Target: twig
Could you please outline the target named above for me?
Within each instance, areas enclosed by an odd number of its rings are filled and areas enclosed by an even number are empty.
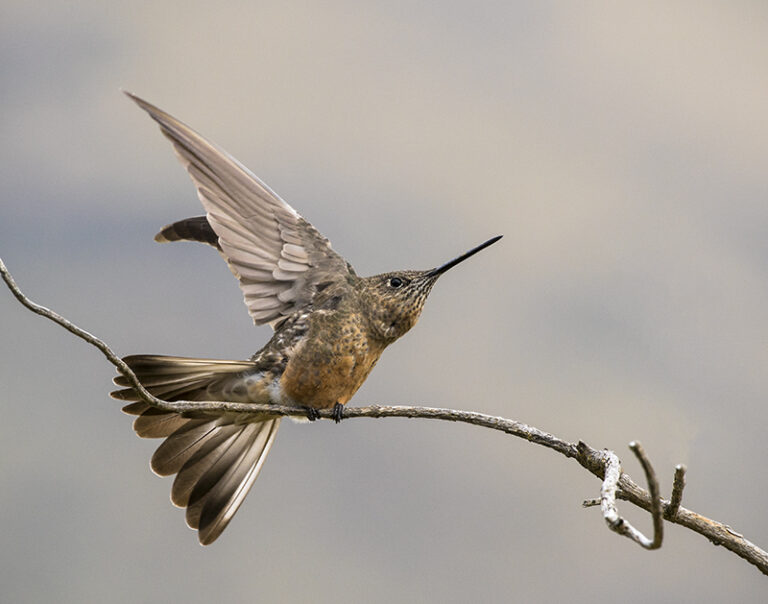
[[[663,524],[661,500],[659,494],[658,482],[653,469],[641,445],[636,442],[631,442],[630,447],[640,461],[646,474],[651,497],[653,502],[652,511],[654,531],[654,539],[649,539],[639,531],[620,515],[616,506],[617,493],[619,481],[622,474],[620,462],[615,453],[606,450],[595,453],[603,458],[604,475],[600,499],[584,501],[582,505],[588,507],[599,504],[605,520],[610,529],[629,538],[646,549],[658,549],[661,545],[663,538]],[[588,455],[590,447],[581,441],[578,446],[580,451]]]
[[[619,459],[613,451],[600,451],[595,453],[603,458],[604,476],[599,499],[587,499],[580,504],[586,508],[599,505],[606,523],[611,530],[630,539],[646,549],[658,549],[661,545],[663,532],[661,512],[653,515],[654,538],[650,540],[620,515],[615,500],[622,498],[619,490],[619,480],[621,476],[621,466]],[[661,509],[661,500],[658,496],[658,482],[653,475],[653,480],[648,481],[649,485],[655,483],[657,492],[655,500],[659,502],[658,509]],[[637,456],[639,450],[644,457],[645,452],[634,447],[639,443],[632,442],[630,446]],[[584,443],[580,442],[579,447],[589,447]]]
[[[681,465],[676,468],[675,483],[671,502],[662,501],[658,494],[658,483],[651,479],[652,468],[643,462],[644,455],[633,449],[643,465],[652,493],[633,482],[628,475],[621,473],[615,454],[605,451],[597,451],[585,443],[574,444],[521,422],[474,412],[415,406],[371,406],[345,408],[344,418],[371,417],[400,417],[434,419],[461,422],[501,431],[549,448],[578,461],[580,465],[604,481],[602,499],[610,510],[612,497],[615,510],[615,498],[623,499],[652,513],[654,520],[654,539],[650,540],[639,534],[649,544],[661,543],[661,529],[660,509],[669,521],[686,527],[708,538],[712,543],[726,547],[768,575],[768,554],[726,525],[706,518],[679,505],[684,483],[684,469]],[[82,329],[57,313],[30,300],[20,289],[0,257],[0,275],[18,301],[33,312],[53,321],[100,350],[129,382],[143,401],[150,405],[166,411],[185,412],[192,411],[256,413],[265,412],[276,415],[297,415],[305,418],[306,410],[302,408],[219,401],[164,401],[153,396],[143,387],[134,373],[102,340]],[[318,410],[318,417],[333,420],[332,409]]]
[[[685,478],[686,466],[681,464],[676,466],[673,482],[673,487],[669,504],[666,508],[664,513],[665,519],[672,520],[676,517],[682,501],[682,497],[685,484]]]
[[[601,488],[601,511],[606,522],[611,530],[628,537],[641,545],[646,546],[650,541],[619,515],[616,505],[616,493],[621,472],[621,466],[618,458],[614,452],[605,450],[603,454],[605,459],[604,479]]]
[[[642,544],[647,549],[658,549],[661,545],[663,538],[663,510],[661,501],[659,484],[655,471],[642,446],[639,441],[634,441],[629,444],[630,449],[634,452],[644,471],[652,503],[651,510],[653,523],[654,535],[653,539],[648,545]]]

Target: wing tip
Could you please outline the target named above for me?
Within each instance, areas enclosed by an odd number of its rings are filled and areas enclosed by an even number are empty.
[[[141,107],[143,109],[150,112],[150,108],[153,108],[152,105],[134,93],[124,88],[120,88],[120,92],[121,92],[131,100]]]
[[[140,105],[140,106],[149,105],[149,103],[143,99],[133,92],[121,87],[119,90],[130,99]]]
[[[130,91],[121,88],[120,90],[130,99],[135,102],[138,106],[146,112],[156,121],[162,125],[165,124],[160,120],[178,121],[158,107],[152,104]]]

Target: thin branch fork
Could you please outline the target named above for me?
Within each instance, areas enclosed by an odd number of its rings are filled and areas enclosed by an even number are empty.
[[[669,502],[665,502],[660,496],[660,491],[655,472],[640,442],[634,441],[629,445],[643,467],[649,487],[654,533],[653,539],[649,539],[637,530],[618,514],[616,499],[629,499],[618,487],[622,475],[619,458],[611,451],[595,451],[582,442],[578,444],[580,455],[592,454],[605,459],[603,484],[601,490],[601,498],[584,500],[583,507],[600,506],[609,528],[630,538],[646,549],[657,549],[661,547],[663,536],[663,519],[674,521],[680,508],[685,481],[686,467],[682,464],[675,467],[672,493]]]
[[[618,457],[612,451],[599,451],[582,442],[574,444],[521,422],[475,412],[416,406],[372,406],[344,408],[343,418],[374,417],[406,417],[461,422],[501,431],[554,450],[568,458],[574,459],[583,467],[603,480],[600,499],[584,501],[585,506],[600,505],[605,521],[611,529],[631,539],[646,549],[657,549],[662,545],[664,519],[690,529],[704,536],[716,545],[722,545],[755,566],[768,576],[768,553],[749,541],[726,525],[709,519],[681,506],[682,494],[685,482],[685,466],[676,466],[672,495],[668,502],[661,499],[655,472],[641,445],[635,442],[629,444],[644,470],[649,489],[643,489],[622,472]],[[0,257],[0,276],[20,303],[33,312],[49,319],[100,350],[106,357],[130,383],[144,402],[161,410],[181,413],[190,412],[210,412],[267,413],[277,416],[306,416],[306,409],[297,407],[216,401],[165,401],[154,396],[145,389],[129,366],[116,355],[106,343],[55,312],[34,302],[23,293]],[[654,531],[653,537],[649,539],[619,515],[615,499],[625,500],[651,513]],[[318,418],[333,419],[331,409],[318,410]]]
[[[584,506],[600,505],[605,521],[610,529],[629,538],[644,548],[651,550],[660,548],[663,540],[663,510],[659,487],[655,472],[643,448],[639,442],[633,441],[629,446],[638,458],[645,473],[652,502],[652,512],[654,534],[653,539],[648,539],[645,535],[635,528],[625,519],[619,515],[616,503],[619,482],[621,475],[621,467],[619,459],[614,452],[605,450],[596,454],[604,458],[604,476],[600,499],[584,501]],[[581,452],[587,453],[587,444],[580,442],[578,446]],[[682,497],[680,492],[677,497]]]

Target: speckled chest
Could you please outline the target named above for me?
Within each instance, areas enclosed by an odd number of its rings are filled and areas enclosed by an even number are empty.
[[[353,311],[315,311],[310,318],[306,334],[294,345],[280,380],[282,393],[297,404],[317,408],[331,408],[337,403],[344,404],[349,401],[365,380],[377,362],[386,345],[370,336],[363,314]]]

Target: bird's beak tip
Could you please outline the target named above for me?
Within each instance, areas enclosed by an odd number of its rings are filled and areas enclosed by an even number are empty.
[[[451,268],[462,262],[478,252],[495,243],[501,239],[504,235],[497,235],[454,259],[428,272],[426,276],[435,278],[437,277]]]

